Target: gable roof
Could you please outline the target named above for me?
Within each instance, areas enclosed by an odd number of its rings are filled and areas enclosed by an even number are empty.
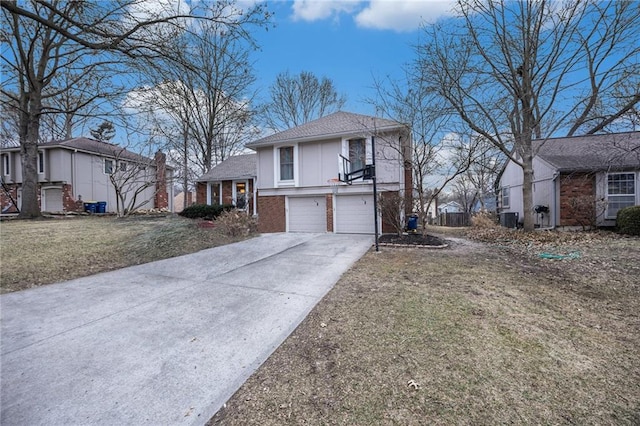
[[[208,172],[201,176],[197,181],[216,181],[251,178],[257,176],[257,154],[243,154],[229,157],[222,162],[215,166]]]
[[[57,141],[51,141],[39,144],[38,147],[43,147],[52,148],[57,147],[66,149],[77,150],[88,152],[119,159],[125,159],[138,162],[149,162],[154,160],[128,150],[121,146],[84,137],[77,137],[69,139]]]
[[[375,131],[379,132],[407,127],[401,123],[392,120],[342,111],[334,113],[281,132],[277,133],[249,143],[245,146],[249,148],[255,148],[263,146],[267,146],[283,142],[301,142],[313,140],[327,139],[345,135],[370,134]]]
[[[577,136],[534,141],[534,152],[542,159],[561,172],[636,169],[640,169],[640,131],[623,133]]]

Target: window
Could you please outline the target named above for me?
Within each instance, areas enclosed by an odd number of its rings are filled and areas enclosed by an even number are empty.
[[[619,210],[626,207],[633,206],[636,204],[635,193],[635,173],[616,173],[607,175],[607,218],[615,218]]]
[[[235,182],[235,186],[234,190],[235,194],[235,207],[242,210],[246,209],[247,205],[247,198],[246,189],[247,187],[246,182]]]
[[[127,168],[127,163],[125,162],[120,162],[119,165],[119,170],[122,172],[126,172]]]
[[[44,162],[45,162],[44,153],[43,151],[39,151],[38,154],[38,173],[43,175],[45,167]]]
[[[510,188],[508,187],[502,187],[500,192],[501,198],[501,207],[504,208],[509,207],[510,197]]]
[[[5,176],[9,176],[10,174],[10,154],[6,154],[2,156],[3,166],[3,172]]]
[[[366,162],[366,156],[365,139],[355,139],[353,140],[349,140],[349,159],[351,163],[351,172],[364,169]]]
[[[279,155],[280,177],[280,181],[290,181],[294,180],[294,147],[283,147],[279,149]]]
[[[107,174],[113,174],[114,164],[113,160],[107,159],[105,159],[104,162],[104,173]]]

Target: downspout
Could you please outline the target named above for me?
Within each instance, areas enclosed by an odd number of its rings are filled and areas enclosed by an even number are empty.
[[[557,171],[556,171],[553,176],[552,183],[553,181],[553,204],[554,202],[553,211],[553,224],[552,228],[555,229],[558,225],[560,213],[558,209],[558,204],[557,183],[557,179],[560,175],[561,174]]]
[[[256,178],[252,178],[253,184],[253,192],[252,190],[253,196],[252,195],[253,200],[253,216],[257,216],[258,212],[257,211],[257,185]]]

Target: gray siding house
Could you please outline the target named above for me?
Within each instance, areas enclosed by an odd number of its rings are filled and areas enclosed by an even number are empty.
[[[536,212],[536,224],[540,227],[569,227],[614,226],[617,212],[622,208],[640,204],[640,132],[580,136],[549,139],[534,142],[533,169],[534,173],[533,194],[533,202]],[[499,182],[498,213],[517,213],[521,219],[524,211],[522,193],[523,176],[522,169],[510,160],[505,167]]]
[[[406,125],[390,120],[340,111],[294,128],[283,131],[247,144],[248,148],[255,150],[257,155],[257,211],[260,232],[325,232],[348,233],[374,233],[374,210],[372,180],[365,177],[356,180],[349,185],[336,180],[345,172],[340,155],[350,160],[352,171],[372,163],[372,138],[375,137],[375,151],[378,193],[383,194],[390,192],[411,194],[412,181],[409,152],[410,130]],[[390,230],[383,217],[379,217],[379,231]]]
[[[143,203],[143,208],[166,208],[171,210],[173,197],[172,186],[166,184],[172,180],[172,168],[165,165],[165,155],[159,152],[153,159],[134,153],[116,145],[87,138],[80,137],[66,140],[43,143],[39,145],[38,171],[39,191],[41,210],[47,212],[65,212],[82,210],[82,201],[105,201],[107,212],[116,212],[116,192],[109,178],[116,173],[128,178],[128,182],[121,185],[131,198],[134,191],[139,191],[137,204]],[[20,208],[21,196],[22,173],[19,147],[0,149],[2,186],[1,201],[2,213],[9,213],[17,211],[10,198],[15,200]]]

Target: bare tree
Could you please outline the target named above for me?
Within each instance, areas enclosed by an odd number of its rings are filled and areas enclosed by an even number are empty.
[[[9,73],[9,78],[2,88],[2,101],[13,105],[18,113],[18,137],[21,147],[22,175],[22,209],[20,216],[26,218],[39,216],[37,168],[37,145],[40,134],[43,113],[49,104],[44,99],[57,97],[85,80],[83,70],[89,69],[104,61],[114,64],[118,59],[144,61],[150,66],[160,58],[167,58],[164,46],[177,35],[189,30],[196,21],[214,22],[230,28],[242,27],[248,20],[233,0],[225,0],[206,4],[206,9],[181,10],[177,3],[156,3],[156,8],[142,0],[117,0],[97,2],[31,0],[22,2],[4,1],[0,3],[2,10],[2,38],[8,42],[9,49],[3,50],[2,61]],[[81,71],[70,74],[71,82],[58,90],[56,83],[67,69]],[[254,7],[259,13],[250,13],[250,19],[268,19],[269,15],[262,4]],[[84,102],[74,102],[61,113],[74,115]]]
[[[412,134],[411,152],[404,158],[410,158],[413,177],[413,198],[423,230],[428,221],[428,213],[430,206],[434,204],[444,189],[459,176],[469,170],[482,147],[481,139],[466,134],[468,130],[455,128],[450,121],[450,115],[446,113],[446,106],[439,97],[425,86],[419,77],[407,72],[405,81],[375,82],[377,98],[369,101],[376,106],[379,113],[406,124],[410,127]]]
[[[279,74],[270,88],[270,100],[263,108],[263,114],[266,125],[274,131],[279,131],[297,126],[340,110],[346,102],[346,97],[338,93],[332,81],[325,76],[320,79],[311,72],[305,71],[293,76],[287,71]]]
[[[532,190],[533,176],[532,161],[535,154],[531,141],[563,133],[567,135],[596,133],[606,130],[635,109],[640,99],[637,56],[640,52],[637,42],[640,36],[640,10],[635,2],[549,1],[458,0],[459,18],[425,27],[425,42],[416,48],[415,70],[426,84],[443,98],[455,117],[497,147],[523,169],[524,228],[531,231],[534,227]],[[621,84],[624,79],[631,89],[621,90]]]

